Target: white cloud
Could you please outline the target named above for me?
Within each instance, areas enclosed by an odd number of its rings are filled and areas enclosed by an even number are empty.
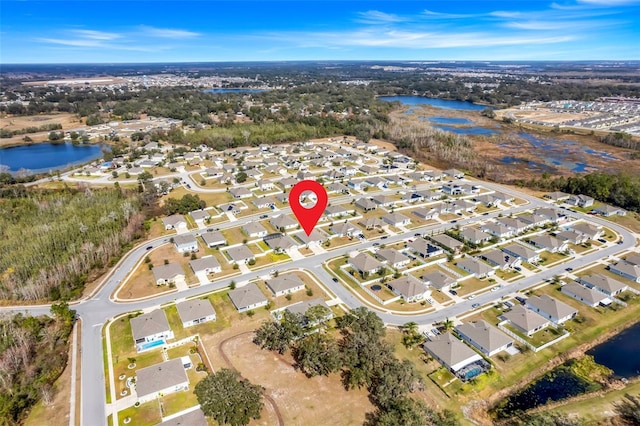
[[[603,6],[620,6],[629,5],[640,4],[640,0],[578,0],[578,4],[579,3],[590,5]]]
[[[197,37],[201,35],[200,33],[185,30],[177,29],[159,28],[143,25],[140,28],[142,32],[146,35],[154,37],[163,38],[180,39]]]
[[[87,39],[100,40],[112,40],[117,39],[123,37],[118,34],[99,31],[91,30],[72,30],[72,32],[78,35]]]
[[[361,12],[357,14],[361,17],[357,19],[356,18],[356,22],[368,24],[380,24],[393,23],[406,22],[408,19],[395,14],[391,14],[383,12],[376,10],[369,10],[371,11]]]
[[[79,47],[99,47],[103,45],[100,41],[96,40],[84,39],[68,39],[46,38],[38,38],[37,40],[42,42],[61,45]]]

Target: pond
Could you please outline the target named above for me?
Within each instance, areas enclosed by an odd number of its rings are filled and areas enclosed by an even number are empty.
[[[53,170],[62,169],[72,165],[86,163],[101,157],[103,145],[76,145],[69,143],[62,143],[58,144],[48,143],[41,143],[0,149],[0,165],[9,167],[9,172],[16,172],[22,169],[25,169],[32,173],[45,173]]]
[[[596,390],[600,385],[591,383],[584,379],[574,374],[567,365],[561,365],[546,374],[522,390],[504,400],[496,409],[496,413],[499,418],[507,418],[519,411],[524,411],[552,402],[575,396],[590,391]]]
[[[639,322],[597,346],[588,351],[587,354],[593,356],[596,362],[609,368],[613,371],[615,376],[622,378],[631,378],[640,375],[640,342],[640,322]]]
[[[259,89],[239,88],[215,88],[211,89],[203,90],[205,91],[203,92],[216,94],[233,93],[245,93],[249,94],[254,93],[259,93],[267,91],[266,89]]]
[[[488,106],[476,104],[466,101],[450,100],[416,96],[381,96],[377,98],[384,101],[393,102],[398,101],[405,105],[411,106],[424,105],[428,105],[436,108],[456,110],[473,111],[481,111],[487,108],[492,108]]]

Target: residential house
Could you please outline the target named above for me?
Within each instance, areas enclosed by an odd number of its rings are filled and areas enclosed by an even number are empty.
[[[249,198],[253,196],[253,193],[246,188],[242,186],[234,186],[229,189],[229,193],[236,199],[240,199]]]
[[[372,198],[372,201],[378,205],[382,207],[390,207],[394,205],[396,201],[393,197],[386,195],[377,195]]]
[[[541,215],[533,213],[526,213],[519,216],[518,215],[518,219],[525,224],[529,228],[542,226],[549,222],[549,219]]]
[[[448,169],[443,172],[444,176],[448,178],[457,179],[461,179],[465,176],[464,172],[460,171],[456,169]]]
[[[161,395],[165,395],[181,391],[185,391],[189,389],[189,381],[182,362],[180,358],[170,360],[147,367],[138,369],[136,373],[135,387],[137,396],[137,402],[142,403],[154,400]]]
[[[367,187],[368,185],[362,180],[358,180],[350,179],[347,183],[347,187],[351,188],[352,189],[360,191]]]
[[[260,307],[268,305],[268,300],[255,283],[250,283],[242,287],[229,291],[229,296],[233,304],[239,313],[245,312]]]
[[[298,181],[298,180],[294,178],[284,178],[278,182],[278,185],[282,187],[284,190],[292,188],[296,183],[297,185]]]
[[[424,283],[411,275],[404,275],[399,278],[391,281],[386,284],[389,289],[399,296],[400,296],[408,303],[416,302],[422,300],[430,295],[430,291]]]
[[[180,253],[197,252],[198,250],[198,245],[195,236],[188,234],[180,234],[173,237],[173,242],[178,252]]]
[[[209,255],[201,258],[190,261],[189,264],[191,268],[195,274],[202,273],[206,274],[221,273],[221,266],[215,256]]]
[[[332,193],[349,194],[350,193],[348,187],[347,187],[343,184],[338,182],[334,182],[327,185],[327,191],[328,193]]]
[[[599,306],[600,304],[605,305],[611,304],[611,300],[604,294],[598,291],[581,285],[574,281],[572,281],[562,286],[561,291],[565,294],[581,302],[586,305],[593,307]]]
[[[348,260],[348,264],[361,274],[362,276],[366,276],[374,274],[384,269],[384,265],[376,259],[367,253],[360,253],[354,257],[353,257]]]
[[[443,254],[443,250],[440,246],[433,245],[423,238],[416,238],[415,240],[408,243],[407,246],[410,250],[418,255],[423,258],[427,258]]]
[[[185,275],[180,264],[176,263],[171,263],[163,265],[155,266],[152,270],[156,284],[157,285],[163,285],[175,283],[179,281],[184,281]]]
[[[450,252],[457,253],[461,250],[464,245],[462,242],[445,234],[439,234],[428,237],[434,242]]]
[[[457,281],[453,278],[447,274],[439,270],[435,270],[422,276],[421,279],[428,285],[442,292],[448,291]]]
[[[555,202],[558,202],[563,201],[568,199],[571,195],[563,192],[557,191],[555,192],[549,193],[545,195],[545,198],[547,198]]]
[[[424,350],[431,355],[439,362],[450,370],[456,372],[468,365],[483,359],[480,355],[450,333],[446,332],[438,336],[432,337],[424,343]]]
[[[327,234],[322,231],[318,229],[314,229],[309,236],[304,232],[300,232],[294,235],[295,239],[297,239],[302,244],[299,246],[309,247],[313,245],[317,246],[328,239]]]
[[[562,241],[576,245],[584,243],[588,241],[588,237],[582,234],[580,234],[572,230],[567,230],[555,234],[555,236],[558,240]]]
[[[334,317],[333,313],[330,308],[322,298],[316,298],[311,300],[295,303],[284,308],[285,309],[292,313],[297,314],[303,315],[305,318],[305,323],[310,325],[314,325],[318,323],[318,321],[327,321]],[[314,319],[310,322],[306,315],[310,308],[316,307],[317,306],[321,306],[325,308],[326,316],[323,318]]]
[[[480,229],[485,232],[499,238],[509,238],[513,236],[513,230],[503,224],[494,222],[490,222],[483,225]]]
[[[485,243],[489,241],[492,237],[491,235],[477,228],[467,227],[462,230],[460,234],[465,240],[475,245],[480,245]]]
[[[216,320],[216,314],[214,309],[209,300],[205,298],[206,299],[192,299],[177,304],[176,307],[184,328],[203,323]]]
[[[331,226],[330,231],[334,234],[340,237],[351,237],[357,235],[361,233],[360,229],[350,223],[351,222],[343,221],[345,222],[336,223]]]
[[[193,410],[182,414],[175,417],[165,420],[161,423],[155,426],[207,426],[208,424],[203,412],[199,407]]]
[[[325,210],[324,213],[327,218],[335,218],[343,216],[345,216],[350,213],[349,211],[340,205],[330,205],[332,206],[328,206]]]
[[[468,272],[474,276],[478,278],[483,278],[495,275],[495,272],[493,268],[487,264],[475,258],[464,258],[457,263],[456,266],[463,270]]]
[[[304,290],[305,285],[298,275],[292,273],[290,274],[280,275],[277,277],[271,278],[266,281],[267,286],[272,292],[275,297],[281,296]]]
[[[276,205],[276,202],[274,198],[270,197],[263,197],[251,201],[258,209],[264,209],[271,208]]]
[[[271,218],[269,222],[276,230],[283,231],[298,228],[298,222],[291,218],[291,216],[283,214],[284,215],[279,215]]]
[[[286,234],[280,233],[274,233],[276,234],[271,234],[264,237],[264,241],[270,249],[274,250],[276,253],[283,252],[287,251],[293,248],[298,248],[298,243],[292,239],[292,237]]]
[[[359,220],[358,224],[365,228],[367,230],[378,229],[382,228],[383,224],[382,220],[378,218],[364,218],[360,220]]]
[[[516,305],[509,311],[502,315],[505,319],[517,329],[528,336],[530,336],[550,325],[549,321],[540,315],[520,305]]]
[[[174,334],[170,327],[164,310],[159,309],[150,312],[130,319],[132,334],[137,351],[140,352],[159,346],[152,343],[157,341],[161,345],[165,343],[167,339],[174,339]]]
[[[397,227],[407,226],[411,223],[411,219],[399,213],[390,213],[382,216],[382,220],[390,225]]]
[[[526,306],[533,311],[552,321],[554,323],[559,325],[576,316],[578,311],[572,307],[545,294],[542,295],[529,297],[526,301]]]
[[[593,273],[588,275],[578,278],[578,282],[586,287],[594,289],[610,297],[613,297],[629,289],[627,285],[617,280],[602,274]]]
[[[599,215],[606,217],[615,216],[613,215],[625,216],[627,212],[624,209],[604,204],[600,206],[593,209],[592,212]]]
[[[596,226],[589,223],[582,222],[572,226],[573,231],[586,237],[586,238],[595,240],[601,237],[603,233],[601,226]]]
[[[375,210],[377,208],[377,204],[370,199],[366,198],[361,198],[355,201],[355,205],[356,207],[361,209],[366,212],[369,211]]]
[[[496,219],[496,223],[501,224],[512,230],[514,234],[520,234],[526,231],[530,227],[526,223],[517,218],[504,217]]]
[[[266,229],[263,225],[258,222],[248,222],[241,227],[242,231],[252,238],[260,238],[266,236],[268,233]]]
[[[240,245],[238,246],[230,247],[227,251],[232,263],[245,264],[251,260],[255,260],[255,256],[253,252],[245,245]]]
[[[208,219],[212,218],[211,217],[210,213],[206,210],[198,210],[188,213],[199,227],[203,227]]]
[[[509,255],[502,251],[497,249],[492,250],[483,252],[478,255],[479,258],[485,261],[494,267],[497,267],[503,270],[513,269],[520,266],[522,262],[520,258],[513,256]]]
[[[626,260],[622,260],[608,267],[610,271],[623,277],[629,279],[638,283],[640,283],[640,265],[634,264]]]
[[[445,183],[442,187],[442,192],[448,195],[454,196],[463,194],[463,190],[462,188],[459,184],[455,183]]]
[[[430,209],[420,207],[412,211],[412,214],[416,216],[421,219],[427,220],[436,219],[439,215],[439,213],[437,209],[433,208],[428,208]]]
[[[478,349],[485,355],[490,357],[513,346],[513,339],[506,335],[496,328],[488,324],[486,321],[481,320],[475,322],[465,323],[456,327],[456,330],[463,339]]]
[[[274,189],[274,185],[272,181],[266,180],[259,180],[256,184],[257,187],[262,191],[267,191],[272,190]]]
[[[386,189],[387,185],[387,180],[376,176],[373,176],[366,178],[364,182],[369,186],[377,187],[379,189]]]
[[[551,253],[561,252],[560,253],[567,251],[568,245],[566,241],[562,241],[557,238],[547,234],[541,234],[529,238],[528,241],[529,243],[537,248],[546,250]]]
[[[535,251],[522,245],[515,243],[502,247],[502,251],[511,256],[522,259],[522,261],[529,263],[537,263],[540,259],[540,255]]]
[[[544,217],[553,223],[561,223],[567,220],[567,216],[563,214],[557,210],[552,208],[540,208],[535,210],[534,209],[534,214],[540,215],[540,216]]]
[[[378,173],[379,172],[379,168],[376,166],[364,165],[360,167],[359,170],[367,175],[373,175]]]
[[[178,231],[183,230],[187,230],[187,222],[183,215],[176,214],[178,215],[173,215],[162,219],[163,224],[166,230],[174,229]]]
[[[205,245],[210,248],[213,248],[217,246],[223,246],[227,244],[226,240],[222,233],[218,231],[207,232],[202,234],[201,236]]]
[[[581,194],[579,195],[573,195],[569,197],[566,201],[567,204],[574,205],[583,208],[589,207],[593,205],[595,200],[592,197]]]
[[[402,253],[394,249],[381,249],[376,253],[377,257],[381,259],[383,263],[387,264],[390,268],[398,269],[406,267],[410,263],[411,259]]]

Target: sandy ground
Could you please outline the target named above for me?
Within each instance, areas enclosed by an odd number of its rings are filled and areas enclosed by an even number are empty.
[[[496,116],[499,120],[508,115],[511,115],[517,118],[534,120],[539,121],[543,121],[554,124],[561,123],[569,120],[584,119],[594,114],[588,112],[580,113],[557,113],[545,108],[534,110],[522,110],[515,108],[510,108],[508,109],[496,111]]]

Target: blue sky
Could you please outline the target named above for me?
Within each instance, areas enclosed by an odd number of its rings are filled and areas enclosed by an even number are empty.
[[[0,1],[0,63],[117,63],[140,62],[231,61],[328,60],[607,60],[640,60],[640,0],[601,0],[429,1],[286,1],[109,1]]]

